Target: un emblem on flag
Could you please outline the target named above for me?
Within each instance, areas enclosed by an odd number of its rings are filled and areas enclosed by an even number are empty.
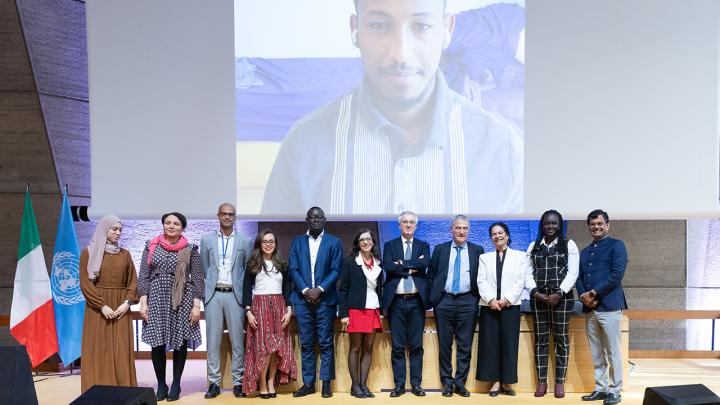
[[[51,287],[56,303],[64,305],[71,305],[76,304],[84,300],[80,287],[79,278],[79,260],[75,255],[67,251],[62,251],[55,254],[53,258],[51,277]]]

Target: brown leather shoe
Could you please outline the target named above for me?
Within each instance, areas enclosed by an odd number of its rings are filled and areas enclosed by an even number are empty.
[[[565,397],[564,384],[560,383],[555,384],[554,393],[555,398],[563,398]]]
[[[538,385],[536,390],[534,394],[535,397],[542,397],[546,394],[547,390],[547,383],[544,382],[540,382]]]

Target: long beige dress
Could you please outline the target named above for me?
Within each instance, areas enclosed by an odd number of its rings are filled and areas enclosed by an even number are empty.
[[[126,300],[136,300],[137,276],[130,253],[123,248],[118,254],[104,253],[99,275],[93,283],[87,276],[88,251],[84,248],[80,257],[80,274],[81,288],[86,300],[81,359],[81,391],[84,392],[94,385],[137,386],[136,374],[134,362],[133,329],[129,311],[119,319],[107,320],[102,314],[101,309],[105,304],[115,311]]]

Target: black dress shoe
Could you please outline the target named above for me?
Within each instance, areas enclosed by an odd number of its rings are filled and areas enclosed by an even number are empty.
[[[361,386],[361,388],[363,392],[367,398],[374,398],[375,396],[369,389],[367,386]]]
[[[461,396],[464,397],[468,397],[471,395],[470,393],[465,387],[455,386],[455,392]]]
[[[211,399],[217,397],[220,393],[220,389],[218,385],[214,383],[211,383],[208,388],[204,396],[205,399]]]
[[[168,388],[167,384],[161,384],[163,385],[158,384],[158,387],[156,391],[156,400],[158,401],[162,401],[166,399],[168,394]]]
[[[246,397],[246,395],[243,391],[242,389],[242,385],[234,385],[233,388],[233,395],[238,398],[242,398]]]
[[[411,390],[412,393],[416,396],[426,396],[426,392],[419,386],[413,386]]]
[[[393,398],[398,397],[404,394],[405,393],[405,389],[403,387],[397,386],[391,391],[389,396]]]
[[[608,393],[605,398],[603,402],[604,405],[613,405],[617,404],[621,402],[621,395],[617,393]]]
[[[451,385],[446,385],[442,391],[442,396],[447,397],[452,397],[453,395],[453,385],[449,384]]]
[[[366,395],[362,388],[358,386],[351,386],[351,390],[350,393],[352,397],[359,398],[366,398]]]
[[[607,393],[598,391],[594,391],[589,394],[581,397],[582,401],[590,401],[603,400],[607,397]]]
[[[501,385],[499,390],[501,394],[511,396],[516,396],[516,392],[511,388],[505,388]]]
[[[181,392],[180,384],[178,383],[172,382],[171,386],[167,395],[167,401],[169,402],[178,400]]]
[[[323,398],[329,398],[333,396],[332,390],[331,387],[331,381],[323,381],[322,383],[322,387],[321,394]]]
[[[314,384],[305,384],[298,389],[298,390],[293,393],[293,397],[302,397],[310,394],[314,394],[316,391]]]
[[[495,397],[499,395],[500,391],[500,389],[496,390],[490,390],[489,392],[489,396],[491,397]]]

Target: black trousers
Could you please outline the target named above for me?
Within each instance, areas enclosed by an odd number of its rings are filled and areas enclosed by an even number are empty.
[[[530,304],[534,315],[534,330],[533,328],[535,363],[539,382],[547,382],[549,347],[549,337],[552,332],[554,346],[555,360],[555,384],[565,384],[569,352],[569,336],[568,332],[570,319],[574,304],[574,300],[571,294],[563,297],[556,306],[552,307],[545,303],[531,300]]]
[[[422,301],[418,296],[407,299],[397,295],[393,300],[389,309],[389,322],[391,331],[392,349],[391,361],[395,386],[404,387],[406,380],[406,348],[408,352],[410,368],[410,383],[412,387],[421,386],[422,380],[423,358],[424,353],[423,338],[426,316]]]
[[[455,296],[445,293],[434,309],[439,349],[439,369],[442,385],[453,385],[464,388],[469,372],[471,350],[478,309],[478,298],[470,294]],[[456,344],[456,370],[453,378],[452,372],[452,363],[451,359],[453,338]]]
[[[479,336],[476,379],[483,381],[499,381],[505,384],[513,384],[517,382],[517,369],[520,323],[520,306],[516,305],[505,308],[500,311],[495,311],[486,306],[481,307],[479,318]]]

